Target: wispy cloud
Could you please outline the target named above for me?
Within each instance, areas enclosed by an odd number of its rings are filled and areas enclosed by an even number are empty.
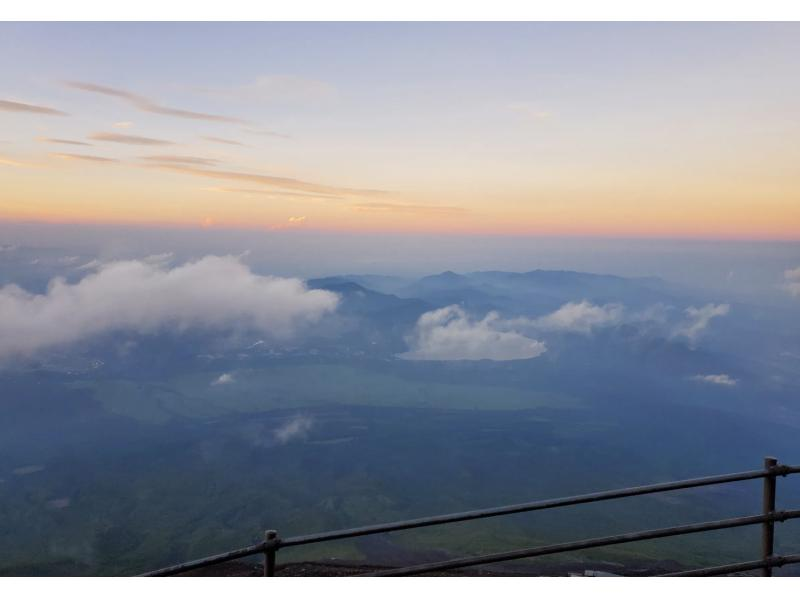
[[[509,326],[496,312],[491,312],[482,319],[471,318],[460,306],[452,305],[425,313],[419,319],[414,330],[407,340],[410,350],[399,355],[402,359],[447,361],[458,360],[492,360],[496,361],[517,360],[535,358],[546,351],[546,344],[516,332],[508,330]]]
[[[182,155],[154,155],[152,156],[146,156],[141,159],[152,162],[156,162],[170,164],[183,164],[207,166],[213,167],[221,161],[215,159]]]
[[[299,415],[292,418],[273,431],[273,437],[278,444],[286,444],[294,440],[305,438],[313,426],[313,421],[310,417],[303,415]]]
[[[792,269],[789,269],[784,272],[785,289],[793,296],[800,297],[800,267]]]
[[[128,102],[141,111],[188,119],[244,124],[246,121],[236,118],[169,107],[160,104],[143,96],[121,89],[86,82],[70,81],[65,83],[69,87],[85,91],[119,98]]]
[[[288,223],[291,225],[300,225],[305,223],[308,217],[304,216],[290,216],[288,219]]]
[[[385,194],[385,191],[366,189],[360,189],[322,185],[290,178],[230,171],[224,171],[194,168],[186,166],[161,164],[156,167],[199,177],[243,181],[270,186],[322,194],[334,194],[358,196],[365,196]]]
[[[234,378],[232,374],[228,373],[223,373],[218,377],[211,382],[212,387],[213,386],[226,385],[230,384],[234,382]]]
[[[415,204],[386,202],[368,202],[356,204],[352,207],[357,211],[370,212],[378,212],[408,214],[440,214],[444,215],[453,214],[460,214],[468,211],[464,208],[455,206],[441,205]]]
[[[207,88],[200,91],[213,95],[233,99],[248,101],[290,103],[310,103],[331,100],[338,95],[336,88],[330,84],[319,80],[290,75],[262,75],[247,84],[225,88]]]
[[[99,268],[104,264],[102,261],[95,258],[81,265],[75,267],[76,270],[80,271],[84,271],[95,270]]]
[[[739,381],[726,374],[710,374],[708,375],[696,375],[691,379],[701,382],[724,386],[736,386]]]
[[[81,141],[71,140],[67,139],[53,138],[38,138],[39,141],[47,143],[80,146],[92,146],[92,144]]]
[[[6,157],[0,155],[0,165],[15,167],[27,168],[35,166],[35,164]]]
[[[118,160],[94,155],[79,154],[71,153],[51,153],[48,155],[67,160],[73,160],[103,163],[107,163],[118,162]]]
[[[250,127],[247,127],[242,129],[244,132],[256,135],[268,137],[272,137],[286,139],[291,139],[290,135],[278,132],[271,130],[262,129],[258,129]]]
[[[730,306],[727,304],[708,304],[701,307],[690,307],[685,310],[686,317],[686,321],[680,324],[673,333],[673,337],[682,337],[687,339],[690,343],[694,343],[705,331],[709,325],[712,319],[727,315],[730,311]]]
[[[540,105],[532,102],[513,102],[508,105],[509,110],[527,120],[536,121],[542,121],[550,119],[553,115],[551,111],[543,109]]]
[[[37,114],[61,116],[69,116],[66,112],[47,107],[19,102],[6,100],[0,100],[0,110],[14,112],[33,113]]]
[[[232,193],[248,195],[260,195],[277,198],[287,198],[304,199],[314,201],[322,201],[339,200],[342,198],[332,194],[308,193],[270,189],[237,188],[225,187],[207,187],[203,190],[215,192]]]
[[[159,146],[174,145],[173,142],[164,140],[146,137],[108,132],[100,132],[88,136],[92,140],[109,142],[133,145]]]
[[[120,121],[113,123],[112,127],[117,128],[126,129],[131,128],[134,126],[133,122],[129,121]]]
[[[153,254],[146,256],[142,259],[143,262],[150,265],[155,265],[163,267],[172,262],[174,257],[175,257],[173,252],[166,252],[158,254]]]
[[[202,136],[201,138],[207,141],[213,142],[213,143],[229,145],[247,147],[244,143],[230,139],[213,136]]]

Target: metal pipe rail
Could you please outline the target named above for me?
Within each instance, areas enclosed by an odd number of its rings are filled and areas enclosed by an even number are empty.
[[[733,518],[710,522],[670,527],[589,539],[585,540],[473,557],[469,557],[428,564],[397,568],[367,574],[363,576],[405,576],[467,567],[548,555],[620,544],[717,530],[792,519],[800,518],[800,510],[794,510],[761,515]]]
[[[764,479],[764,506],[762,515],[718,521],[595,539],[525,550],[443,562],[381,572],[375,575],[403,575],[456,568],[470,565],[451,565],[451,563],[484,559],[471,565],[539,555],[538,551],[570,546],[558,552],[650,539],[646,537],[621,540],[633,536],[657,533],[669,535],[678,535],[755,524],[762,524],[762,558],[760,562],[764,575],[769,575],[773,566],[771,562],[774,540],[774,523],[789,518],[795,518],[800,511],[784,511],[779,517],[775,510],[775,477],[800,473],[800,467],[779,464],[775,458],[767,457],[763,469],[620,489],[469,511],[292,537],[281,540],[273,529],[266,532],[264,541],[250,546],[145,573],[144,576],[160,576],[173,575],[212,565],[262,553],[264,557],[264,575],[274,576],[276,554],[279,549],[316,543],[390,532],[569,506],[712,485],[725,484],[754,479]],[[713,526],[706,529],[694,529],[698,526]],[[519,553],[527,553],[521,556],[507,557]],[[588,543],[605,542],[584,547]],[[537,554],[526,554],[532,551]]]
[[[795,554],[784,556],[776,556],[765,559],[734,564],[690,570],[660,575],[659,577],[694,577],[723,575],[748,571],[770,567],[781,567],[788,564],[796,564],[800,563],[800,554]]]

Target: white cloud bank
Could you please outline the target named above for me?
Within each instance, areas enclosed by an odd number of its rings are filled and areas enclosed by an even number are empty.
[[[0,288],[0,358],[18,355],[27,356],[39,350],[77,341],[107,332],[124,331],[151,333],[164,329],[185,330],[191,328],[221,330],[245,327],[258,330],[276,339],[291,337],[303,327],[316,322],[325,314],[337,309],[338,295],[324,290],[309,290],[301,280],[258,275],[253,273],[235,257],[208,256],[196,261],[168,269],[163,260],[123,261],[106,264],[72,285],[59,278],[52,280],[46,294],[33,295],[13,284]]]
[[[726,374],[711,374],[709,375],[697,375],[693,377],[694,380],[702,382],[725,386],[736,386],[739,381]]]
[[[800,267],[795,268],[784,271],[785,288],[792,296],[800,298]]]
[[[313,426],[313,420],[305,415],[300,415],[294,417],[273,431],[273,435],[276,442],[282,445],[291,442],[292,440],[305,438]]]
[[[412,334],[408,340],[411,351],[400,354],[401,358],[415,360],[491,360],[500,361],[536,358],[547,350],[544,343],[513,331],[505,330],[510,322],[502,319],[495,311],[490,313],[480,320],[471,318],[458,306],[452,305],[425,313],[420,317]]]

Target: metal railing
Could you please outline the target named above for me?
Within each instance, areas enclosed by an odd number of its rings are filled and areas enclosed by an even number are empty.
[[[166,576],[179,574],[221,563],[259,554],[264,556],[264,576],[275,576],[276,557],[279,550],[291,547],[370,535],[570,506],[624,498],[763,478],[763,498],[761,514],[607,536],[506,552],[454,559],[427,564],[377,570],[366,574],[370,576],[402,576],[436,572],[621,544],[761,524],[761,558],[758,560],[667,574],[667,576],[699,576],[722,575],[761,569],[762,576],[771,576],[773,568],[800,562],[800,554],[774,555],[774,523],[800,518],[800,509],[776,511],[776,477],[800,473],[800,466],[780,465],[776,458],[766,457],[763,469],[620,489],[436,516],[286,538],[281,539],[275,530],[267,531],[263,542],[204,558],[148,572],[143,576]]]

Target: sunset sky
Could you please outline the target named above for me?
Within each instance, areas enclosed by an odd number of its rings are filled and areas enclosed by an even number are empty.
[[[341,231],[776,239],[800,239],[800,25],[796,24],[173,24],[1,24],[0,29],[0,220],[168,226]]]

